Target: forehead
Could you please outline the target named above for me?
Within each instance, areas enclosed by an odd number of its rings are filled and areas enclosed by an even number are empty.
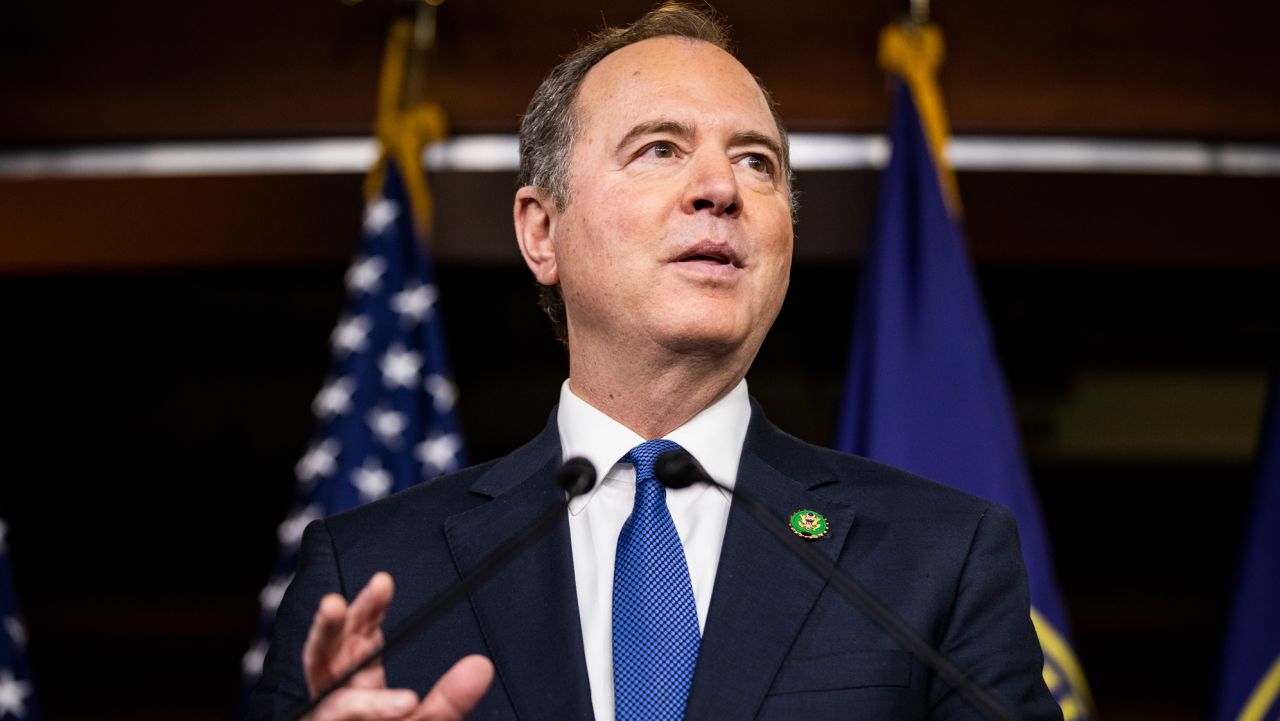
[[[579,89],[576,109],[587,132],[625,132],[636,123],[659,117],[688,123],[695,126],[722,125],[734,131],[752,130],[780,140],[767,103],[755,79],[739,61],[727,52],[707,42],[675,36],[663,36],[628,45],[606,56],[587,73]]]

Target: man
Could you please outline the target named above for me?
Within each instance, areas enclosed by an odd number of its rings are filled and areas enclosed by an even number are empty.
[[[556,68],[536,93],[521,127],[521,183],[513,205],[517,241],[570,348],[570,374],[552,421],[537,440],[503,458],[309,527],[296,580],[285,597],[253,714],[266,719],[323,688],[382,640],[380,626],[392,627],[562,497],[551,480],[564,457],[586,456],[603,479],[593,491],[574,500],[563,523],[441,621],[321,704],[314,719],[600,719],[981,718],[978,714],[715,489],[699,486],[664,493],[652,480],[651,456],[674,443],[686,448],[716,479],[760,498],[784,523],[808,511],[826,527],[809,540],[1027,719],[1059,717],[1040,676],[1042,660],[1028,616],[1027,590],[1011,516],[1003,509],[879,465],[804,444],[776,430],[749,400],[743,379],[786,294],[792,250],[792,201],[786,136],[768,94],[730,53],[721,27],[697,11],[669,4],[627,28],[600,33]]]

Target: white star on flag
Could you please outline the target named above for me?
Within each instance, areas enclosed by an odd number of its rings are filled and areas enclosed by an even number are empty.
[[[295,466],[295,473],[299,481],[308,484],[312,483],[318,478],[332,475],[336,469],[336,460],[341,448],[340,443],[334,439],[327,439],[317,444],[313,444]]]
[[[319,504],[312,504],[295,512],[278,526],[278,538],[282,545],[291,549],[297,547],[300,542],[306,527],[310,522],[320,519],[323,515],[323,507]]]
[[[438,289],[432,284],[422,285],[414,283],[392,297],[391,306],[401,317],[402,322],[408,321],[408,325],[420,322],[429,317],[433,307],[439,295]]]
[[[447,433],[428,438],[415,448],[415,453],[419,460],[423,462],[425,466],[438,471],[446,471],[454,469],[456,465],[456,454],[461,447],[461,443],[457,434]]]
[[[17,680],[9,669],[0,670],[0,719],[11,713],[17,719],[26,715],[26,698],[32,694],[32,687],[29,682]]]
[[[292,580],[292,576],[279,576],[270,580],[266,586],[260,591],[259,599],[263,613],[267,612],[274,613],[278,607],[288,586]]]
[[[387,265],[385,260],[379,256],[372,256],[356,261],[348,271],[345,278],[347,286],[350,292],[360,291],[367,293],[375,293],[381,286],[381,277],[386,270]]]
[[[457,394],[456,388],[450,380],[441,374],[432,374],[427,376],[424,384],[427,391],[432,397],[434,406],[437,412],[444,414],[450,412],[456,402]]]
[[[6,616],[3,621],[4,628],[17,647],[23,647],[26,643],[26,633],[25,628],[18,618],[11,616]]]
[[[331,335],[331,343],[334,350],[346,353],[355,353],[363,351],[367,345],[367,337],[372,328],[372,322],[367,316],[359,315],[355,316],[345,316],[341,319]]]
[[[356,382],[350,377],[343,377],[334,380],[324,386],[314,399],[312,406],[313,411],[317,417],[324,418],[345,414],[352,406],[352,396],[356,388]]]
[[[367,420],[373,432],[385,446],[392,448],[399,447],[401,436],[408,424],[406,415],[397,411],[388,409],[384,407],[376,407],[369,413]]]
[[[384,197],[379,197],[366,207],[363,220],[363,229],[367,236],[375,236],[379,234],[392,222],[398,217],[400,210],[396,203]]]
[[[256,677],[261,675],[263,668],[268,648],[268,643],[264,640],[259,640],[255,645],[246,652],[242,658],[242,670],[245,674]]]
[[[390,388],[403,387],[407,388],[411,387],[417,382],[422,365],[422,355],[414,351],[409,351],[401,344],[397,343],[389,348],[379,361],[379,367],[382,373],[384,384]]]
[[[390,473],[386,471],[376,459],[371,457],[367,459],[363,465],[353,471],[351,482],[359,491],[363,501],[367,502],[379,499],[387,495],[393,483]]]

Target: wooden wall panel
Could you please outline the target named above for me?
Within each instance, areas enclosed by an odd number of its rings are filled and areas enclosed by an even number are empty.
[[[304,266],[346,261],[356,241],[362,207],[360,177],[313,175],[187,178],[74,179],[0,182],[0,273],[61,273],[106,270],[298,265]]]
[[[1262,1],[1237,4],[1184,0],[1164,3],[1156,0],[1055,0],[1021,4],[985,1],[934,3],[936,19],[945,31],[950,51],[941,77],[955,128],[961,132],[1008,132],[1270,138],[1280,137],[1280,48],[1274,41],[1274,29],[1280,18],[1280,6]]]
[[[366,132],[370,124],[385,28],[396,7],[385,0],[367,0],[351,8],[335,0],[272,2],[230,0],[209,4],[145,0],[129,3],[54,3],[20,0],[7,4],[0,27],[0,92],[7,106],[0,118],[0,144],[25,144],[160,138],[349,134]],[[994,0],[933,4],[950,48],[941,78],[956,128],[960,132],[1070,133],[1275,139],[1280,132],[1280,47],[1269,35],[1280,19],[1280,6],[1260,0],[1239,3],[1051,0],[1019,5]],[[794,130],[872,130],[883,126],[886,114],[884,79],[875,62],[877,33],[890,16],[891,3],[725,1],[717,4],[733,24],[742,58],[775,92]],[[439,43],[427,75],[459,130],[512,130],[535,86],[559,57],[604,21],[626,23],[652,4],[637,0],[611,0],[592,5],[563,0],[531,4],[518,0],[448,1],[439,12]]]

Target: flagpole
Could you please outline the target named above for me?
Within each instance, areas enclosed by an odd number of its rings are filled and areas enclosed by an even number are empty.
[[[921,26],[925,24],[929,21],[929,0],[908,0],[908,16],[912,24],[916,26]]]

